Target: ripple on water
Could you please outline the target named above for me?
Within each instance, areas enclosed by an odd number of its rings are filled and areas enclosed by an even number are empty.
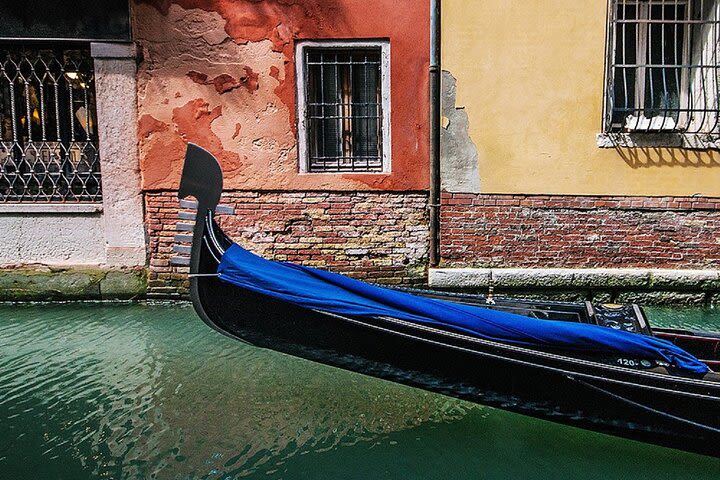
[[[709,331],[720,332],[720,311],[716,308],[682,308],[660,307],[645,307],[645,311],[652,325],[660,327],[671,327],[684,328],[694,330],[705,330]]]
[[[69,304],[61,305],[0,305],[0,471],[15,478],[240,478],[254,475],[275,478],[446,478],[450,473],[457,478],[684,478],[716,478],[720,463],[716,460],[617,439],[519,416],[254,348],[222,337],[204,326],[187,306]],[[669,321],[688,322],[717,318],[708,313],[686,313]],[[651,310],[651,315],[676,316],[677,311]]]

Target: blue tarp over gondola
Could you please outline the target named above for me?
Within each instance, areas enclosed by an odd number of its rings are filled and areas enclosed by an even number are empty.
[[[708,367],[693,356],[670,342],[649,336],[615,330],[594,325],[538,319],[484,308],[417,296],[407,293],[375,286],[337,274],[294,264],[269,261],[253,254],[234,244],[223,255],[218,269],[221,280],[249,290],[306,308],[342,315],[365,318],[390,317],[430,325],[441,325],[481,338],[515,345],[583,352],[617,354],[634,358],[660,360],[670,363],[675,368],[701,374],[709,371]]]

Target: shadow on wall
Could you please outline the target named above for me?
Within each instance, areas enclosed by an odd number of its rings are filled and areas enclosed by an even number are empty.
[[[666,147],[633,147],[629,148],[616,146],[614,149],[622,160],[633,169],[660,167],[712,168],[720,167],[720,152],[713,150],[695,150]]]
[[[286,50],[288,46],[292,46],[292,41],[300,36],[308,38],[337,36],[349,28],[345,13],[345,6],[343,0],[287,0],[282,2],[275,0],[135,0],[135,3],[151,5],[164,16],[168,16],[171,4],[175,4],[185,10],[195,9],[217,13],[225,22],[225,31],[229,37],[237,43],[256,42],[271,40],[274,51],[283,51],[287,57],[291,57],[292,50]],[[153,24],[157,38],[163,38],[162,29],[171,29],[176,26],[167,23]],[[202,35],[203,31],[202,25],[194,25],[193,33]]]

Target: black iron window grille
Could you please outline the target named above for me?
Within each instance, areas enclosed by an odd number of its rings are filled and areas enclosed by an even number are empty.
[[[706,134],[717,135],[720,131],[719,125],[720,75],[719,65],[720,35],[719,20],[720,0],[610,0],[609,54],[605,125],[605,132],[650,133],[673,132],[687,134]]]
[[[93,62],[88,49],[27,48],[0,45],[0,202],[98,202],[102,201],[94,87]]]
[[[381,52],[379,48],[306,48],[304,61],[305,75],[305,119],[307,147],[307,172],[380,172],[384,170],[383,153],[383,105]]]

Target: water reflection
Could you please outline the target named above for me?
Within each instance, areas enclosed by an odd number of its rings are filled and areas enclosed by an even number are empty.
[[[65,305],[0,305],[0,471],[12,478],[236,478],[251,476],[294,478],[493,478],[654,478],[717,478],[720,461],[556,425],[307,362],[226,339],[204,326],[187,306],[71,304]]]
[[[660,327],[672,327],[692,329],[698,329],[717,332],[720,332],[720,311],[718,307],[708,308],[683,308],[661,307],[646,307],[644,309],[652,325]]]

